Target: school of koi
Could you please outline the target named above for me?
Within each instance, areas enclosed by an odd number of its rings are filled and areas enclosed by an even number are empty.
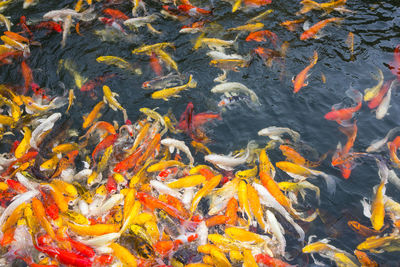
[[[380,180],[371,199],[362,199],[363,213],[371,220],[371,227],[355,221],[347,222],[350,228],[366,239],[356,247],[354,253],[332,246],[327,238],[312,242],[313,236],[308,236],[309,242],[304,245],[306,234],[304,226],[319,217],[320,188],[310,182],[310,178],[322,177],[329,195],[334,195],[338,178],[315,169],[328,157],[328,153],[310,160],[306,159],[300,134],[292,129],[272,126],[259,130],[258,135],[268,138],[266,145],[249,140],[247,147],[230,155],[215,154],[208,148],[207,123],[222,119],[221,114],[209,112],[196,113],[190,101],[178,121],[171,112],[163,115],[153,109],[141,108],[142,117],[135,123],[130,121],[126,110],[117,100],[118,95],[105,82],[117,74],[102,75],[90,80],[79,72],[71,59],[60,59],[59,68],[70,72],[76,87],[63,96],[55,96],[35,83],[35,78],[29,66],[30,46],[41,46],[36,33],[46,30],[46,34],[62,34],[61,46],[65,47],[70,29],[75,23],[75,33],[81,35],[80,24],[99,18],[108,31],[117,31],[122,37],[145,25],[152,34],[161,34],[150,23],[163,17],[193,22],[181,28],[181,34],[199,34],[193,46],[194,51],[208,45],[207,55],[213,58],[209,64],[222,70],[223,74],[214,80],[218,83],[210,92],[222,94],[218,107],[227,107],[232,104],[245,103],[254,109],[261,103],[256,93],[243,84],[226,80],[228,71],[237,71],[248,66],[252,59],[236,54],[226,54],[226,48],[234,46],[240,34],[247,33],[246,42],[271,42],[275,50],[259,46],[253,50],[269,66],[275,63],[283,66],[289,43],[280,41],[275,33],[264,29],[263,18],[273,12],[269,9],[252,19],[247,24],[228,29],[227,32],[239,32],[235,40],[221,40],[208,35],[208,30],[215,26],[212,22],[212,10],[195,6],[187,0],[165,4],[158,14],[148,14],[144,0],[132,0],[132,18],[118,10],[118,3],[106,1],[111,8],[102,8],[102,17],[95,13],[95,6],[103,3],[78,0],[73,9],[52,10],[43,15],[43,21],[32,23],[23,16],[15,26],[1,13],[0,18],[3,25],[0,49],[0,65],[19,65],[24,84],[0,84],[1,116],[1,138],[14,136],[10,150],[0,155],[0,201],[1,207],[0,224],[1,266],[12,266],[17,262],[26,266],[190,266],[291,266],[297,262],[286,252],[287,238],[303,247],[302,253],[311,253],[314,264],[323,265],[314,255],[325,258],[339,266],[379,266],[370,257],[378,253],[400,251],[400,204],[384,193],[388,181],[400,190],[400,180],[392,168],[400,168],[397,151],[400,146],[400,127],[390,130],[385,137],[372,143],[364,152],[352,151],[358,129],[354,115],[366,101],[370,109],[376,109],[376,119],[382,119],[388,111],[392,91],[396,89],[400,80],[400,45],[395,48],[390,68],[394,77],[386,82],[382,71],[378,68],[377,85],[362,92],[351,88],[345,93],[356,105],[346,108],[347,102],[336,104],[324,119],[335,121],[340,125],[338,129],[348,137],[344,146],[339,143],[331,159],[332,166],[340,168],[343,178],[348,179],[358,160],[367,158],[376,161]],[[166,50],[176,48],[172,42],[137,46],[131,54],[148,56],[150,66],[157,77],[142,84],[143,89],[153,90],[151,98],[166,101],[197,85],[194,75],[180,74],[178,65]],[[69,110],[78,100],[74,93],[76,89],[97,99],[95,88],[102,87],[103,97],[82,120],[83,135],[73,128]],[[314,10],[323,10],[327,16],[332,13],[349,14],[345,0],[318,3],[311,0],[302,0],[298,17]],[[117,56],[100,56],[96,62],[122,68],[134,75],[143,74],[140,68]],[[306,22],[300,40],[315,38],[328,23],[340,23],[345,18],[331,17],[309,27]],[[308,72],[318,63],[318,52],[314,51],[310,64],[293,79],[294,93],[298,93],[307,83]],[[232,0],[232,13],[242,9],[267,6],[272,0]],[[108,107],[123,114],[123,125],[100,120],[102,110]],[[294,31],[305,19],[281,22],[290,31]],[[271,151],[280,151],[284,160],[272,163],[267,155]],[[184,142],[171,137],[185,133],[191,140],[190,147]],[[354,54],[354,35],[350,32],[346,41],[350,51]],[[204,154],[204,161],[211,165],[197,164],[193,152]],[[0,8],[4,13],[12,0],[0,2]],[[22,8],[29,8],[36,0],[25,0]],[[163,77],[164,71],[173,69],[171,73]]]

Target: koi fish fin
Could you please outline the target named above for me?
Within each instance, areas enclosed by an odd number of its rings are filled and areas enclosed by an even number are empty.
[[[306,31],[310,28],[310,22],[309,21],[305,21],[303,25],[303,30]]]
[[[327,188],[328,193],[332,196],[335,194],[336,188],[336,180],[335,182],[336,177],[332,175],[329,175],[324,173],[322,176],[326,182]]]
[[[351,88],[349,89],[344,93],[355,102],[357,103],[361,102],[363,97],[362,93],[355,89]]]
[[[292,76],[292,82],[294,85],[295,81],[295,76]]]
[[[364,198],[360,201],[363,207],[363,213],[365,217],[370,218],[371,218],[372,214],[371,213],[371,207],[370,202],[369,204],[366,198]]]

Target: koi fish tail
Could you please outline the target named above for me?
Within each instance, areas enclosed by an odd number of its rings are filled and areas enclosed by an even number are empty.
[[[325,181],[327,186],[327,190],[330,195],[334,195],[336,189],[336,185],[335,176],[330,175],[323,173],[319,174],[324,178]]]
[[[353,101],[357,103],[361,102],[363,97],[362,93],[355,89],[351,88],[349,89],[345,92],[347,96],[353,100]]]

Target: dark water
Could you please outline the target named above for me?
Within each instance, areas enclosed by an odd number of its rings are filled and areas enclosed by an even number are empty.
[[[345,91],[351,87],[362,91],[377,84],[371,75],[381,68],[387,81],[394,78],[388,67],[388,63],[393,60],[393,50],[400,42],[400,1],[364,1],[348,0],[347,8],[355,12],[342,14],[334,13],[321,18],[322,12],[313,11],[306,14],[305,18],[313,24],[323,19],[335,16],[346,18],[340,26],[328,25],[322,38],[300,41],[301,28],[294,32],[290,32],[278,24],[284,21],[298,19],[295,14],[302,6],[296,1],[283,1],[273,0],[272,4],[264,7],[231,13],[231,5],[221,1],[213,1],[213,15],[210,20],[222,25],[225,29],[245,24],[247,20],[270,8],[275,11],[261,21],[267,29],[277,34],[281,41],[288,41],[290,46],[286,59],[285,72],[276,64],[271,68],[266,67],[261,59],[255,55],[249,67],[237,72],[229,72],[227,80],[243,83],[258,95],[262,106],[255,109],[243,104],[222,113],[223,120],[210,126],[208,135],[213,141],[209,147],[213,152],[226,154],[243,147],[253,138],[263,145],[267,139],[256,136],[259,130],[269,126],[288,127],[300,133],[303,141],[321,154],[335,150],[338,142],[345,143],[347,138],[338,129],[337,123],[325,120],[323,116],[330,110],[332,105],[346,100]],[[36,83],[51,90],[52,94],[64,94],[60,81],[68,88],[74,88],[73,78],[66,70],[57,73],[59,59],[71,59],[76,63],[81,74],[90,79],[108,73],[118,73],[117,77],[106,81],[112,91],[119,93],[119,102],[127,109],[130,121],[136,121],[141,115],[138,108],[145,107],[152,108],[159,107],[158,112],[165,114],[170,108],[177,117],[183,112],[188,102],[193,102],[196,112],[218,111],[219,96],[209,91],[216,84],[213,80],[222,71],[209,66],[210,58],[205,55],[208,49],[202,48],[193,52],[193,40],[200,34],[179,34],[179,29],[191,20],[182,22],[160,17],[152,26],[163,33],[159,36],[154,36],[144,27],[137,32],[129,32],[129,39],[123,36],[104,41],[93,32],[104,28],[104,24],[96,20],[81,24],[81,37],[72,28],[65,49],[60,46],[61,34],[42,35],[36,39],[42,43],[42,47],[32,47],[28,63],[33,70]],[[343,180],[338,169],[331,168],[329,155],[319,170],[338,176],[338,188],[335,196],[327,196],[324,182],[319,179],[311,181],[321,187],[322,204],[320,208],[324,222],[319,218],[309,224],[304,224],[307,236],[315,234],[319,238],[331,238],[331,244],[351,253],[363,239],[347,227],[347,220],[356,220],[365,225],[370,225],[369,220],[363,216],[360,201],[362,197],[372,198],[372,188],[380,182],[375,161],[365,160],[353,170],[350,179]],[[141,89],[141,84],[155,76],[148,64],[148,57],[132,55],[131,50],[143,44],[151,44],[160,42],[174,42],[176,50],[169,50],[178,64],[180,72],[193,74],[198,83],[197,88],[182,92],[180,98],[172,98],[168,102],[151,99],[148,91]],[[399,92],[393,91],[389,115],[378,121],[365,104],[355,116],[359,131],[354,147],[354,151],[364,151],[374,139],[381,138],[392,128],[400,125]],[[21,2],[12,3],[3,13],[11,18],[12,23],[17,24],[20,16],[25,15],[30,22],[40,21],[44,13],[50,10],[74,7],[76,1],[41,1],[35,6],[23,11]],[[102,96],[101,85],[95,89],[99,99],[93,99],[87,94],[75,90],[77,99],[70,111],[77,126],[82,124],[81,116],[92,109]],[[105,55],[118,56],[142,68],[144,74],[136,76],[112,66],[97,63],[95,58]],[[309,62],[314,50],[318,51],[319,59],[308,80],[309,84],[294,95],[291,77],[298,74]],[[17,66],[1,66],[0,83],[24,83]],[[289,238],[288,250],[294,258],[293,263],[305,265],[312,259],[299,253],[302,246]],[[246,56],[257,46],[254,42],[246,43],[244,34],[238,38],[236,47],[230,51]],[[397,253],[373,254],[372,258],[385,266],[395,266],[400,258]],[[107,121],[116,120],[122,124],[122,114],[108,110],[102,118]],[[354,32],[354,56],[353,61],[345,41],[349,32]],[[150,14],[160,12],[162,4],[155,1],[145,1]],[[109,7],[119,9],[130,16],[131,2],[126,1]],[[386,193],[400,202],[399,193],[390,183]],[[213,37],[231,40],[237,35],[219,31]],[[273,162],[283,159],[279,152],[274,152],[270,155]],[[210,2],[192,2],[199,7],[210,7]],[[96,13],[101,13],[103,3],[95,3]],[[176,138],[190,142],[189,138],[183,135]],[[326,77],[326,84],[321,81],[322,72]],[[273,48],[267,41],[264,47]],[[285,177],[281,171],[278,176]]]

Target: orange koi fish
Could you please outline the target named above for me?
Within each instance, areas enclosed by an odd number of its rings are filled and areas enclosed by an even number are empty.
[[[292,162],[296,164],[308,167],[316,167],[320,165],[320,162],[311,162],[307,160],[299,154],[296,150],[289,146],[285,145],[280,145],[280,147],[279,147],[282,152],[282,153],[287,159],[287,160]]]
[[[367,237],[375,235],[378,235],[382,232],[380,231],[375,230],[363,225],[356,221],[348,221],[348,225],[352,230],[361,235],[365,237]]]
[[[33,82],[33,76],[32,71],[28,65],[27,64],[25,60],[23,62],[22,60],[21,67],[22,73],[24,80],[24,94],[26,94],[30,87]]]
[[[361,264],[363,266],[374,267],[378,267],[378,265],[375,261],[371,260],[365,252],[359,250],[355,250],[354,253],[358,260]]]
[[[276,48],[277,42],[279,39],[276,34],[268,30],[263,30],[261,31],[252,32],[245,38],[246,42],[252,41],[259,42],[265,42],[266,40],[266,36]]]
[[[332,158],[332,165],[334,166],[338,166],[342,173],[343,178],[347,179],[350,177],[351,171],[354,166],[354,162],[351,160],[346,160],[344,164],[339,164],[339,162],[349,154],[354,144],[357,134],[358,129],[356,123],[355,121],[354,124],[350,127],[342,127],[338,129],[343,132],[348,138],[348,140],[346,144],[343,148],[339,148],[335,153]]]
[[[395,163],[398,168],[400,168],[400,160],[397,155],[397,151],[400,145],[400,136],[397,136],[392,142],[388,142],[387,145],[389,149],[390,153],[390,158],[393,163]]]
[[[115,166],[114,171],[115,172],[120,173],[129,170],[129,169],[134,167],[141,154],[142,150],[141,148],[140,148],[130,155],[125,159],[120,162]]]
[[[99,121],[97,122],[89,128],[89,129],[84,135],[79,138],[81,141],[81,139],[89,137],[94,131],[104,131],[108,133],[109,134],[117,134],[113,125],[105,121]]]
[[[95,161],[97,154],[101,151],[114,144],[118,138],[118,134],[113,134],[115,135],[110,135],[105,138],[97,145],[93,151],[92,156],[93,161]]]
[[[304,31],[300,37],[300,40],[306,40],[310,38],[316,38],[316,34],[329,23],[336,22],[340,22],[344,19],[335,17],[333,18],[326,19],[315,24],[308,29],[309,30]]]
[[[107,8],[103,10],[103,13],[110,16],[114,19],[119,19],[124,21],[130,18],[127,16],[122,12],[118,10],[109,8]]]
[[[188,218],[188,214],[183,213],[174,207],[146,193],[142,192],[136,192],[136,197],[143,205],[152,210],[156,209],[160,209],[164,211],[169,214],[169,215],[182,221],[184,221]]]
[[[266,266],[283,267],[289,267],[293,265],[291,265],[278,259],[274,258],[270,256],[266,253],[262,254],[259,254],[255,255],[255,259],[257,263],[262,264]]]
[[[368,107],[371,109],[373,109],[379,106],[383,99],[386,94],[390,88],[392,83],[393,83],[393,79],[392,81],[389,81],[385,82],[385,83],[380,90],[377,95],[368,102]]]
[[[247,6],[252,7],[258,7],[266,5],[271,4],[272,0],[244,0],[244,4]]]
[[[299,3],[303,4],[303,8],[297,13],[297,15],[302,14],[304,14],[312,10],[324,10],[326,14],[328,14],[333,11],[335,10],[342,13],[345,12],[351,12],[351,11],[343,7],[346,3],[347,0],[332,0],[326,3],[320,3],[310,0],[303,0]]]
[[[211,11],[209,10],[204,9],[196,7],[191,5],[185,4],[178,6],[178,10],[189,15],[189,16],[193,16],[206,15],[211,14]]]
[[[265,149],[263,149],[260,153],[259,159],[260,163],[259,169],[260,171],[259,173],[260,179],[263,185],[278,202],[283,206],[288,209],[290,209],[290,202],[288,198],[283,194],[278,185],[276,181],[270,175],[269,164],[269,160],[267,155],[265,151]]]
[[[298,20],[288,21],[290,20],[286,21],[285,21],[279,24],[282,26],[285,27],[290,31],[295,31],[298,26],[298,24],[302,23],[306,19],[299,19]]]
[[[161,76],[163,73],[162,67],[159,60],[156,55],[156,53],[152,52],[150,56],[150,65],[152,69],[155,73],[157,76]]]
[[[314,51],[314,54],[311,63],[296,76],[296,78],[292,78],[292,82],[294,86],[294,93],[297,93],[303,86],[307,86],[308,85],[308,81],[306,84],[305,81],[308,77],[308,73],[312,67],[316,64],[318,59],[318,55],[317,51]]]
[[[351,119],[353,117],[354,113],[360,110],[362,105],[362,95],[359,91],[350,89],[346,91],[346,94],[351,98],[358,104],[354,107],[345,108],[341,109],[336,109],[337,105],[332,106],[332,110],[325,115],[324,118],[328,120],[334,120],[340,124],[342,124],[342,121],[346,121]]]

